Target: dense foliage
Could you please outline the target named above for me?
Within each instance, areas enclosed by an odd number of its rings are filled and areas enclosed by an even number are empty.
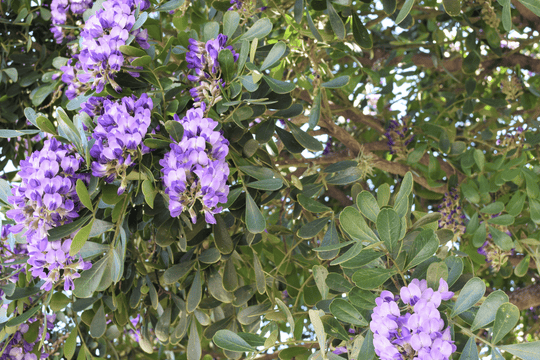
[[[0,168],[1,241],[0,249],[0,359],[197,359],[204,358],[315,359],[539,359],[540,329],[536,307],[540,305],[540,190],[539,183],[540,1],[378,0],[239,1],[75,0],[32,1],[2,0],[0,7]]]

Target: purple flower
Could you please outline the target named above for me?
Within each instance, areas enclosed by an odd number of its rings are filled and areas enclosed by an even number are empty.
[[[222,99],[221,95],[221,88],[224,84],[224,80],[219,78],[220,75],[218,57],[220,52],[225,49],[229,49],[232,52],[235,63],[238,59],[239,55],[233,50],[232,46],[225,46],[227,41],[227,36],[220,33],[216,39],[209,40],[205,43],[196,40],[191,38],[189,40],[188,52],[186,55],[187,68],[194,69],[195,75],[188,75],[188,80],[198,82],[198,85],[190,90],[190,95],[194,98],[196,107],[201,106],[202,101],[207,100],[210,107]]]
[[[104,177],[107,182],[112,182],[119,176],[123,181],[117,193],[122,194],[127,184],[125,177],[127,169],[134,164],[137,157],[137,153],[148,130],[151,119],[152,101],[147,94],[142,94],[139,99],[134,95],[122,98],[120,102],[113,101],[108,99],[104,100],[102,105],[101,114],[96,120],[97,124],[92,135],[96,141],[90,151],[90,155],[97,160],[93,162],[91,166],[93,175],[99,177]]]
[[[76,270],[88,268],[91,264],[83,262],[79,256],[73,257],[69,255],[69,251],[73,234],[64,239],[52,242],[48,241],[48,230],[69,223],[79,216],[78,211],[81,206],[75,188],[76,181],[80,179],[87,182],[89,177],[76,173],[84,162],[83,158],[74,152],[72,146],[63,144],[53,138],[45,141],[42,150],[34,152],[28,159],[20,162],[21,169],[19,173],[21,180],[20,186],[13,186],[12,195],[8,199],[13,208],[5,214],[18,225],[10,226],[8,231],[14,234],[24,231],[26,239],[26,250],[29,257],[28,262],[33,277],[46,280],[41,289],[50,290],[54,284],[61,280],[79,276]],[[65,284],[66,289],[73,290],[71,286],[68,280]]]
[[[78,88],[95,89],[98,93],[102,92],[108,83],[118,92],[122,89],[114,80],[117,73],[125,63],[124,55],[119,50],[122,45],[126,45],[128,39],[131,35],[143,49],[149,48],[147,30],[133,29],[135,22],[135,12],[137,8],[144,10],[149,7],[149,2],[145,0],[108,0],[102,3],[103,8],[99,10],[87,20],[81,33],[80,53],[72,56],[78,62],[74,65],[74,69],[62,68],[64,74],[68,73],[67,77],[62,76],[62,80],[68,84],[67,97],[72,98],[85,91]],[[135,72],[128,72],[135,76],[139,75]],[[75,80],[75,69],[78,73]],[[72,85],[74,79],[77,84]]]
[[[169,211],[173,217],[179,216],[183,211],[187,210],[193,223],[196,223],[197,216],[194,207],[198,199],[202,206],[202,210],[208,223],[212,224],[216,223],[214,216],[223,209],[217,204],[226,202],[229,189],[226,183],[229,173],[229,167],[225,159],[228,153],[228,142],[219,131],[215,131],[218,123],[212,119],[204,117],[204,104],[202,108],[189,109],[185,117],[181,119],[175,114],[174,119],[182,124],[184,128],[184,133],[182,141],[170,145],[171,149],[160,162],[162,169],[165,192],[169,197]]]
[[[377,356],[382,360],[409,359],[409,358],[447,360],[456,349],[454,343],[451,339],[449,326],[443,331],[444,323],[437,308],[443,300],[449,300],[454,294],[448,291],[448,284],[440,278],[439,289],[435,291],[427,286],[427,280],[413,279],[409,286],[400,288],[401,301],[412,308],[413,312],[402,315],[395,298],[391,292],[384,290],[376,300],[376,305],[371,316],[370,328],[375,336],[373,342]]]

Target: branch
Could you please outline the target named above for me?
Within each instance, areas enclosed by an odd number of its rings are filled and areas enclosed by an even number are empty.
[[[531,307],[535,307],[540,305],[540,284],[534,284],[520,289],[516,290],[509,294],[509,301],[513,304],[517,306],[519,310],[523,310],[527,309]]]

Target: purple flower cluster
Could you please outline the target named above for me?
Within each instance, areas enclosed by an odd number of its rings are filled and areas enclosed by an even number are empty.
[[[92,7],[93,1],[91,0],[52,0],[51,5],[51,19],[52,23],[51,30],[58,44],[62,43],[64,36],[64,29],[60,25],[65,25],[69,14],[70,9],[73,15],[81,15],[88,9]]]
[[[442,300],[448,300],[453,296],[453,292],[448,291],[448,284],[441,278],[438,291],[428,287],[426,280],[413,279],[409,286],[400,288],[400,296],[395,296],[389,291],[384,290],[376,300],[377,305],[373,310],[371,317],[370,327],[374,335],[373,343],[377,354],[381,360],[402,360],[406,359],[423,360],[447,360],[456,349],[450,333],[450,327],[444,329],[444,322],[441,318],[438,308]],[[402,301],[413,313],[407,312],[402,316],[397,302],[401,296]]]
[[[465,233],[466,225],[465,227],[464,219],[466,218],[463,212],[459,202],[460,198],[457,189],[453,188],[447,193],[446,192],[442,202],[438,207],[439,211],[442,216],[438,223],[439,228],[449,229],[454,232],[455,236],[459,237]]]
[[[117,193],[122,194],[127,186],[126,171],[134,162],[139,148],[148,130],[151,120],[152,101],[147,94],[142,94],[139,99],[134,95],[123,98],[118,102],[107,99],[103,101],[102,115],[97,118],[97,125],[92,135],[96,141],[90,151],[90,155],[97,160],[91,164],[92,174],[97,177],[104,177],[107,182],[112,182],[118,177],[123,180]]]
[[[523,148],[524,144],[525,136],[523,127],[519,126],[509,133],[505,134],[502,138],[496,140],[496,145],[505,147],[509,147],[510,149],[516,147],[516,144]]]
[[[91,82],[90,87],[98,92],[102,92],[106,84],[110,83],[116,91],[121,91],[120,87],[114,80],[116,74],[124,64],[124,56],[120,51],[120,46],[125,45],[129,37],[133,36],[140,46],[145,49],[149,48],[147,30],[133,29],[135,22],[135,9],[146,10],[150,5],[148,0],[107,0],[102,5],[103,9],[99,10],[88,19],[81,34],[81,52],[73,57],[79,61],[75,68],[79,71],[78,80],[83,83]],[[137,76],[136,72],[130,74]]]
[[[386,133],[384,134],[387,139],[387,143],[389,147],[391,155],[392,154],[402,155],[400,153],[404,153],[404,149],[412,142],[414,138],[414,134],[407,134],[408,130],[409,130],[405,121],[402,119],[399,121],[395,120],[391,120],[388,128]]]
[[[20,162],[21,169],[18,173],[22,180],[20,185],[12,188],[12,195],[7,199],[14,208],[5,213],[8,217],[14,220],[17,225],[12,226],[8,229],[13,235],[25,230],[30,269],[33,277],[45,280],[42,289],[48,290],[52,289],[52,285],[60,280],[62,270],[62,277],[65,281],[64,286],[66,290],[74,289],[72,279],[78,277],[77,269],[87,269],[92,265],[69,255],[71,239],[48,242],[48,230],[72,222],[78,215],[80,204],[75,188],[76,181],[80,179],[87,182],[87,177],[76,173],[84,162],[81,156],[75,153],[71,145],[66,145],[53,138],[45,141],[42,150],[34,152],[28,159]]]
[[[0,360],[38,360],[38,356],[35,353],[40,354],[39,359],[46,359],[50,355],[46,353],[43,348],[37,352],[35,347],[39,345],[44,331],[46,331],[45,337],[46,341],[50,339],[50,335],[43,326],[40,326],[36,340],[30,343],[24,337],[29,330],[31,325],[39,321],[37,318],[32,318],[25,323],[21,324],[12,336],[7,338],[9,342],[4,341],[0,343],[0,349],[4,350],[0,354]],[[45,315],[46,319],[46,325],[48,330],[52,330],[54,327],[54,322],[57,316],[53,314],[54,315]]]
[[[190,93],[194,99],[196,107],[200,106],[203,101],[208,101],[209,108],[222,99],[221,95],[221,88],[225,82],[220,78],[221,74],[218,59],[219,54],[222,50],[227,49],[231,50],[235,63],[238,59],[239,55],[233,50],[232,46],[225,46],[227,41],[227,35],[219,34],[217,38],[204,43],[191,38],[189,40],[189,50],[186,56],[187,65],[189,69],[194,69],[195,75],[187,75],[190,81],[198,82],[198,86],[190,89]]]
[[[183,139],[178,143],[170,144],[171,149],[160,162],[164,176],[165,193],[169,195],[169,209],[172,217],[177,217],[186,209],[190,215],[192,222],[196,223],[197,215],[194,209],[197,199],[202,205],[202,210],[208,223],[216,224],[214,216],[223,209],[217,205],[226,202],[229,189],[226,183],[229,173],[229,167],[225,159],[228,153],[228,142],[219,131],[214,130],[219,123],[211,119],[204,117],[204,105],[200,108],[189,109],[185,117],[181,119],[175,114],[174,119],[182,124],[184,131]]]

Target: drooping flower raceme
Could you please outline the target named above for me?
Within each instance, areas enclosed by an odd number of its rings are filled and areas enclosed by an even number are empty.
[[[219,123],[211,119],[204,117],[204,104],[201,108],[189,109],[185,117],[181,119],[175,114],[174,119],[182,124],[184,128],[183,139],[178,143],[170,144],[171,149],[160,162],[164,176],[165,193],[169,195],[169,209],[172,217],[178,217],[183,211],[187,210],[194,224],[197,218],[195,207],[197,200],[202,204],[202,210],[208,223],[216,224],[215,215],[223,209],[217,204],[226,202],[229,189],[226,183],[229,173],[229,167],[225,159],[228,153],[228,142],[219,131],[214,130]]]
[[[193,39],[189,39],[189,50],[186,56],[187,65],[189,69],[194,69],[195,75],[187,75],[190,81],[198,82],[198,86],[190,89],[190,93],[194,99],[196,107],[201,106],[201,102],[207,100],[209,108],[222,99],[221,94],[221,87],[225,84],[221,77],[220,66],[218,60],[219,53],[224,49],[228,49],[232,52],[234,61],[238,60],[239,55],[233,50],[232,46],[225,46],[227,41],[227,35],[219,34],[217,38],[210,40],[205,43]]]
[[[64,36],[64,29],[60,25],[66,24],[67,19],[69,15],[69,10],[74,15],[81,15],[88,9],[92,6],[93,2],[92,0],[52,0],[51,5],[51,23],[52,21],[51,31],[55,37],[55,41],[59,44],[63,42]]]
[[[124,56],[120,51],[120,46],[125,45],[129,37],[133,36],[140,46],[145,49],[149,48],[147,30],[134,29],[135,19],[134,13],[137,8],[144,10],[149,7],[149,0],[107,0],[102,5],[103,9],[99,10],[88,19],[81,34],[81,50],[78,58],[83,72],[77,76],[82,83],[91,82],[91,88],[99,92],[103,91],[106,84],[110,83],[116,91],[121,91],[120,87],[114,80],[116,74],[124,64]],[[137,76],[136,72],[131,75]]]
[[[466,227],[464,222],[465,216],[460,205],[458,189],[452,188],[445,195],[442,202],[438,207],[439,211],[442,216],[438,223],[439,228],[449,229],[453,232],[455,237],[459,237],[463,235]]]
[[[444,322],[441,318],[438,308],[442,300],[448,300],[453,296],[453,292],[448,291],[448,284],[441,278],[437,292],[427,286],[427,281],[415,279],[406,287],[401,288],[399,296],[395,296],[389,291],[384,290],[376,300],[377,305],[373,310],[371,317],[370,327],[374,335],[373,343],[377,354],[381,360],[403,360],[407,359],[422,360],[448,360],[449,356],[457,349],[451,338],[450,327],[444,329]],[[407,312],[403,316],[397,302],[401,298],[402,302],[413,312]]]
[[[0,356],[0,360],[31,360],[46,359],[50,355],[46,353],[43,346],[41,350],[37,350],[43,335],[43,331],[45,331],[45,340],[49,340],[50,336],[47,330],[52,330],[54,327],[54,322],[56,318],[55,314],[52,315],[44,315],[45,317],[46,329],[45,325],[41,325],[39,319],[35,317],[20,325],[16,331],[4,341],[0,343],[0,349],[3,349]],[[35,326],[37,323],[39,327],[37,336],[33,342],[28,342],[25,337],[31,327]]]
[[[59,282],[61,277],[65,280],[64,287],[67,291],[73,288],[72,279],[81,276],[77,273],[77,269],[88,269],[92,264],[84,262],[80,257],[69,256],[69,251],[71,243],[71,238],[53,241],[48,241],[48,230],[71,222],[79,216],[78,211],[81,206],[75,188],[76,181],[80,179],[87,182],[89,178],[85,175],[76,173],[84,162],[83,158],[74,152],[72,146],[63,144],[54,138],[45,141],[42,150],[34,152],[28,159],[20,162],[21,169],[18,173],[22,180],[20,185],[12,188],[12,195],[8,199],[13,208],[5,214],[17,224],[8,229],[13,235],[25,230],[30,269],[33,277],[45,280],[42,289],[51,290],[53,284]]]
[[[408,133],[409,129],[405,121],[402,119],[399,121],[395,120],[391,120],[388,128],[386,133],[384,134],[387,139],[387,143],[389,147],[391,154],[395,154],[399,157],[404,156],[406,151],[405,149],[414,138],[413,134]]]
[[[137,152],[146,134],[151,121],[151,111],[153,107],[152,101],[147,94],[142,94],[139,99],[134,95],[123,98],[118,102],[107,99],[103,101],[102,115],[97,118],[97,124],[92,135],[96,140],[89,154],[98,161],[93,162],[91,166],[93,175],[99,177],[104,177],[107,182],[112,182],[117,178],[122,178],[122,183],[117,193],[122,194],[127,184],[125,179],[126,171],[134,163]]]

